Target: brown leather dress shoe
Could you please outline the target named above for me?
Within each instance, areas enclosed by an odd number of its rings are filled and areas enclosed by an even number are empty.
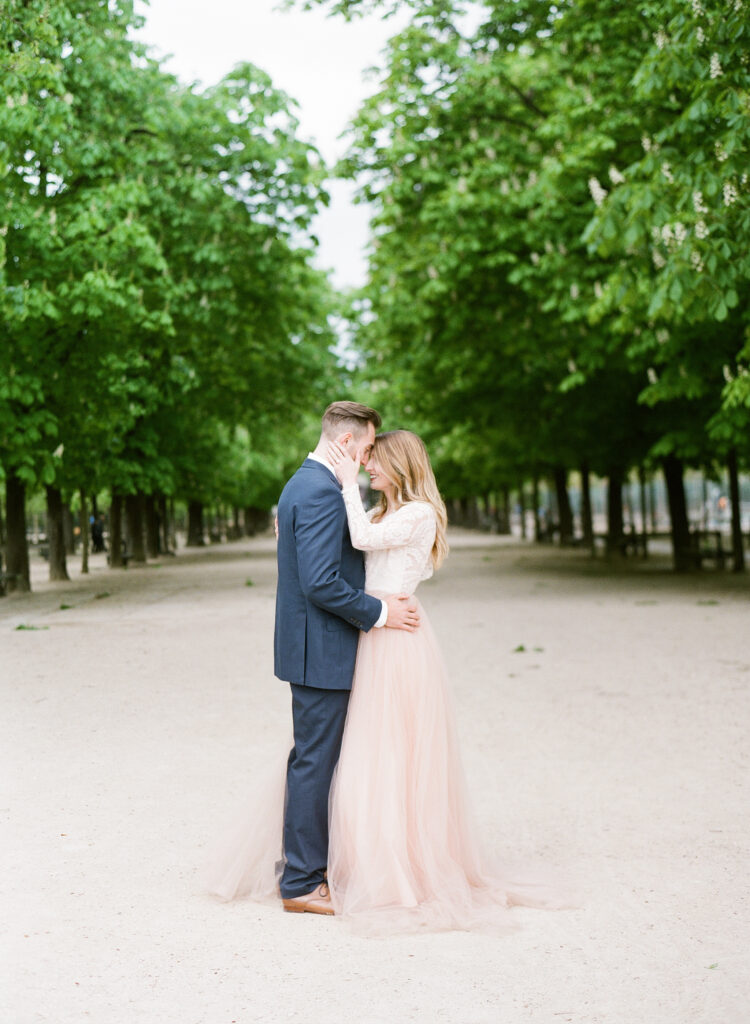
[[[297,913],[311,913],[323,915],[334,915],[334,910],[332,906],[328,886],[324,881],[310,893],[296,897],[282,899],[283,908],[286,912]]]

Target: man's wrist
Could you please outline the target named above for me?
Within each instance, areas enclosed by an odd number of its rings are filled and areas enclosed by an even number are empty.
[[[385,601],[381,601],[382,607],[381,613],[380,615],[374,624],[374,628],[380,628],[386,626],[387,622],[388,612],[388,607]]]

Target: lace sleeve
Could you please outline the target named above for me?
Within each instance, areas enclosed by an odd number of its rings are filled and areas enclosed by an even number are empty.
[[[421,502],[409,502],[377,523],[370,522],[362,504],[358,486],[355,484],[343,490],[343,496],[346,508],[352,545],[359,550],[368,551],[401,547],[409,545],[424,526],[430,526],[434,531],[435,513],[428,503]]]

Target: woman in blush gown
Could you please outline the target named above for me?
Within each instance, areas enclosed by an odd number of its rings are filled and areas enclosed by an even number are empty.
[[[513,904],[548,906],[556,902],[543,885],[530,881],[514,883],[499,876],[485,861],[472,819],[446,674],[440,648],[424,608],[420,606],[420,627],[414,632],[376,629],[360,635],[355,672],[340,757],[331,787],[328,877],[335,912],[370,931],[429,929],[463,929],[510,923],[505,909]],[[366,591],[377,596],[393,593],[414,594],[420,581],[429,578],[447,555],[446,514],[424,444],[418,436],[402,429],[379,435],[366,468],[381,499],[377,507],[366,514],[356,481],[359,467],[343,450],[331,445],[328,456],[342,485],[352,545],[366,553]]]
[[[485,859],[471,813],[444,663],[426,612],[420,605],[420,627],[414,632],[377,628],[361,634],[341,750],[330,790],[328,880],[334,912],[367,934],[430,929],[512,928],[511,905],[547,907],[567,906],[541,878],[508,879]],[[353,547],[365,551],[366,591],[378,596],[396,593],[413,595],[422,580],[429,578],[447,554],[446,514],[424,444],[416,434],[401,429],[378,435],[367,468],[373,489],[382,492],[378,507],[365,513],[357,483],[359,463],[339,447],[331,445],[327,456],[341,483]],[[209,890],[227,900],[245,894],[257,899],[278,896],[285,761],[280,759],[271,777],[214,859],[205,881]]]

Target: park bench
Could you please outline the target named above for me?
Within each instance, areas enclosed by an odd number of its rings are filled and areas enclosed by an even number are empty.
[[[7,592],[7,584],[18,579],[18,574],[0,570],[0,596],[5,596]]]
[[[648,558],[648,540],[656,535],[637,532],[631,527],[622,535],[615,549],[624,557],[631,555]],[[608,533],[595,533],[593,537],[593,549],[596,554],[597,544],[601,545],[603,552],[607,552],[609,537]]]
[[[127,567],[128,563],[132,557],[132,553],[128,547],[125,541],[123,541],[121,547],[121,558],[123,567]],[[111,567],[111,555],[110,551],[107,551],[107,562]]]
[[[697,568],[701,568],[704,562],[715,562],[717,569],[723,569],[731,553],[723,547],[723,539],[721,531],[715,530],[694,529],[690,533],[690,554]]]

